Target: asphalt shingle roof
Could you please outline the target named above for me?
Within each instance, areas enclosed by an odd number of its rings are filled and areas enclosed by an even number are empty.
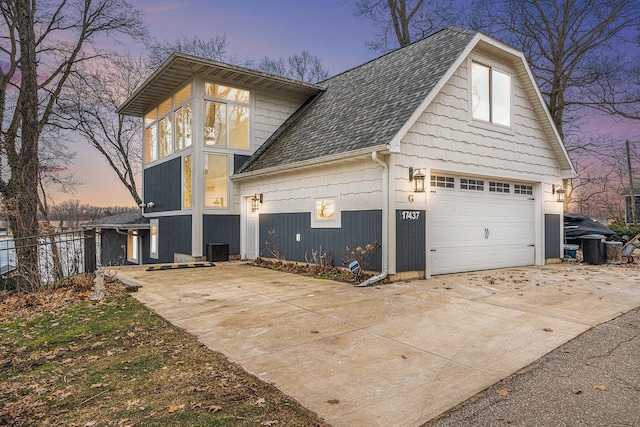
[[[421,40],[331,78],[321,83],[327,89],[306,104],[297,112],[257,150],[251,158],[239,169],[238,173],[280,166],[347,152],[388,144],[428,95],[473,38],[477,32],[450,27]]]

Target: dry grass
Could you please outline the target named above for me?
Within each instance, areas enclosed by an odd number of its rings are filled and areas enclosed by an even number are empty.
[[[209,350],[192,336],[173,326],[128,295],[121,286],[109,286],[105,299],[98,302],[91,301],[91,278],[75,280],[49,294],[36,296],[5,294],[0,298],[0,425],[21,426],[326,426],[324,422],[313,413],[272,386],[247,373],[220,354]]]

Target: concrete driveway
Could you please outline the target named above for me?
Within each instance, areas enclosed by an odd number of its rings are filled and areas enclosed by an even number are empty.
[[[611,319],[640,305],[640,272],[636,266],[582,266],[569,264],[505,269],[441,276],[428,279],[362,288],[326,280],[313,279],[254,267],[241,262],[219,263],[214,267],[146,272],[142,267],[122,268],[119,277],[143,286],[134,296],[168,320],[194,334],[210,348],[222,353],[265,381],[272,383],[335,426],[373,426],[420,425],[530,363],[593,326]]]

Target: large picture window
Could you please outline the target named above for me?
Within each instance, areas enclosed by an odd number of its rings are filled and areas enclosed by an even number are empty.
[[[204,102],[204,140],[206,145],[243,149],[249,149],[249,143],[250,91],[213,83],[205,83],[205,97],[207,98]]]
[[[149,163],[161,159],[187,147],[191,146],[192,134],[192,104],[190,100],[192,93],[192,88],[190,83],[144,116],[144,122],[145,126],[144,139],[145,148],[144,153],[144,162]]]
[[[228,203],[227,196],[227,183],[228,179],[227,168],[227,155],[207,154],[205,158],[205,207],[216,208],[226,208]]]
[[[490,67],[472,61],[472,115],[474,119],[490,122],[505,126],[510,126],[511,88],[511,77],[507,74]]]

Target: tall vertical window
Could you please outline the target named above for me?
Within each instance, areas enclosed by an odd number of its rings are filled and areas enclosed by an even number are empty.
[[[192,122],[191,83],[164,101],[145,116],[145,131],[144,135],[145,141],[144,162],[149,163],[170,155],[179,150],[191,146],[192,133]]]
[[[183,157],[183,208],[192,208],[192,155],[188,155]]]
[[[150,258],[155,259],[159,259],[158,252],[159,243],[158,238],[158,223],[159,223],[158,219],[151,219],[150,222]]]
[[[137,231],[131,230],[128,231],[127,252],[127,261],[138,264],[139,260],[139,237]]]
[[[227,155],[207,154],[205,158],[205,207],[222,208],[227,208],[227,182],[228,178],[227,169]]]
[[[206,145],[243,149],[249,149],[250,91],[213,83],[205,83],[204,120],[204,139]]]
[[[510,75],[478,63],[472,61],[472,113],[474,119],[487,121],[506,126],[510,126],[511,88],[511,80]]]

